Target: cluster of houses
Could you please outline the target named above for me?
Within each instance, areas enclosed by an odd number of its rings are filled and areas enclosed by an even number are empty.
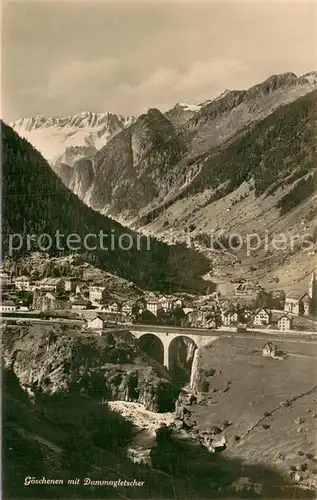
[[[195,310],[195,316],[200,320],[191,324],[194,326],[213,329],[221,326],[228,327],[238,327],[244,325],[251,327],[258,328],[269,327],[283,331],[287,331],[293,329],[293,317],[282,312],[278,313],[266,308],[260,308],[254,311],[250,309],[237,309],[231,306],[228,310],[222,310],[220,305],[220,309],[221,310],[207,313],[203,310]],[[192,312],[189,317],[193,314]]]
[[[261,326],[265,325],[275,327],[283,331],[292,330],[296,316],[308,316],[316,314],[317,310],[317,277],[315,271],[311,273],[309,283],[308,292],[302,293],[298,293],[290,292],[286,297],[284,307],[284,313],[281,314],[265,308],[259,309],[255,314],[253,324],[256,326]]]
[[[113,322],[129,322],[133,314],[138,314],[145,310],[155,316],[183,307],[183,301],[179,297],[171,296],[158,296],[152,293],[143,298],[139,302],[130,300],[118,301],[111,299],[107,287],[97,284],[92,284],[73,277],[63,277],[57,278],[50,277],[39,280],[33,281],[27,276],[11,277],[1,270],[0,277],[3,290],[10,284],[9,291],[5,290],[4,297],[9,295],[10,299],[3,299],[0,312],[13,312],[19,310],[28,310],[28,308],[21,305],[17,292],[30,292],[32,296],[32,303],[29,308],[36,311],[72,310],[78,313],[91,310],[104,314],[103,318]]]
[[[11,277],[0,268],[0,277],[3,289],[7,288],[10,292],[3,295],[0,312],[13,312],[17,310],[28,310],[21,300],[18,292],[30,292],[31,300],[29,308],[36,311],[71,310],[85,317],[86,312],[93,311],[94,315],[91,321],[95,320],[96,324],[102,321],[116,323],[130,323],[135,319],[142,320],[142,315],[147,316],[149,322],[164,319],[168,317],[176,317],[178,322],[174,325],[202,328],[237,327],[242,324],[255,327],[265,327],[276,328],[282,331],[288,331],[294,328],[294,316],[314,314],[317,310],[317,280],[315,271],[311,275],[307,293],[296,296],[292,294],[287,295],[283,311],[278,312],[265,308],[255,310],[246,306],[242,308],[231,304],[220,298],[219,291],[195,302],[186,303],[180,296],[149,293],[134,301],[129,300],[119,301],[112,299],[107,288],[101,284],[84,281],[74,277],[44,278],[40,280],[33,281],[27,276]]]
[[[181,298],[173,296],[167,296],[163,295],[163,296],[153,294],[149,294],[148,296],[143,299],[145,308],[155,316],[159,316],[160,312],[170,312],[176,309],[183,307],[183,301]]]
[[[253,323],[253,327],[260,327],[265,326],[273,328],[277,328],[279,330],[284,331],[288,331],[293,329],[293,324],[294,318],[287,314],[283,313],[273,312],[269,309],[265,308],[261,308],[256,311],[254,316]]]
[[[31,292],[33,299],[30,308],[37,311],[68,310],[80,311],[95,308],[99,308],[112,313],[119,313],[132,314],[132,304],[128,303],[121,304],[111,301],[107,301],[108,293],[106,287],[102,286],[91,285],[76,278],[72,277],[52,278],[50,277],[35,281],[26,276],[22,276],[10,279],[1,273],[2,285],[11,285],[10,289],[11,291],[10,296],[14,298],[15,292]],[[1,306],[2,312],[12,312],[18,310],[22,310],[18,300],[3,300]]]

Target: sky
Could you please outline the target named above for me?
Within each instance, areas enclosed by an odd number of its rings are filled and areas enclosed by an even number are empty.
[[[243,89],[260,82],[273,74],[291,71],[299,75],[317,68],[317,3],[301,1],[215,1],[194,2],[174,1],[78,1],[12,1],[4,0],[2,15],[2,117],[8,122],[24,116],[64,116],[84,111],[103,112],[107,111],[136,116],[155,106],[165,112],[177,102],[197,103],[218,96],[224,89]]]

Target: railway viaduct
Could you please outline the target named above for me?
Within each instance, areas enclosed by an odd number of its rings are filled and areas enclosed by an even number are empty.
[[[171,363],[171,347],[176,339],[180,338],[192,340],[195,346],[195,350],[213,342],[218,338],[218,336],[208,335],[203,335],[184,332],[185,333],[173,333],[161,331],[151,331],[151,327],[147,330],[140,330],[134,329],[130,331],[136,338],[142,340],[146,339],[153,342],[154,347],[158,353],[158,357],[157,361],[159,361],[169,370]]]

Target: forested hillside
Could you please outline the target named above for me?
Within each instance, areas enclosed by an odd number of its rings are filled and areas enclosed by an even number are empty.
[[[151,289],[175,289],[200,287],[202,284],[199,278],[208,268],[208,264],[204,257],[182,245],[169,246],[151,238],[150,243],[143,237],[137,246],[137,233],[127,229],[111,219],[105,217],[88,207],[63,185],[62,181],[51,169],[40,153],[8,126],[2,122],[3,180],[3,254],[8,253],[9,234],[16,233],[23,235],[24,243],[20,251],[14,253],[13,257],[19,258],[26,253],[26,236],[32,234],[39,235],[45,233],[52,236],[53,242],[49,255],[56,255],[68,251],[56,249],[54,234],[58,231],[66,236],[75,233],[79,235],[82,243],[78,251],[86,260],[103,269],[133,281],[143,288]],[[90,251],[84,248],[83,237],[89,233],[98,235],[101,230],[111,236],[111,249]],[[134,239],[131,250],[121,250],[118,241],[121,234],[128,234]]]
[[[197,175],[189,190],[190,194],[196,193],[210,187],[215,188],[227,182],[225,192],[221,192],[221,196],[236,189],[243,182],[254,178],[255,191],[258,196],[270,188],[270,194],[291,175],[289,181],[293,181],[302,177],[317,167],[314,161],[317,149],[316,140],[317,91],[314,91],[292,103],[281,107],[254,127],[245,135],[230,145],[220,153],[213,156],[204,163],[201,173]]]

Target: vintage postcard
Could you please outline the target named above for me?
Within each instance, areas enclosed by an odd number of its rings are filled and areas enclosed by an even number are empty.
[[[163,1],[7,0],[2,5],[1,114],[2,206],[1,312],[2,368],[2,496],[5,500],[38,499],[198,500],[243,498],[316,499],[317,485],[317,46],[317,3],[301,1]]]

